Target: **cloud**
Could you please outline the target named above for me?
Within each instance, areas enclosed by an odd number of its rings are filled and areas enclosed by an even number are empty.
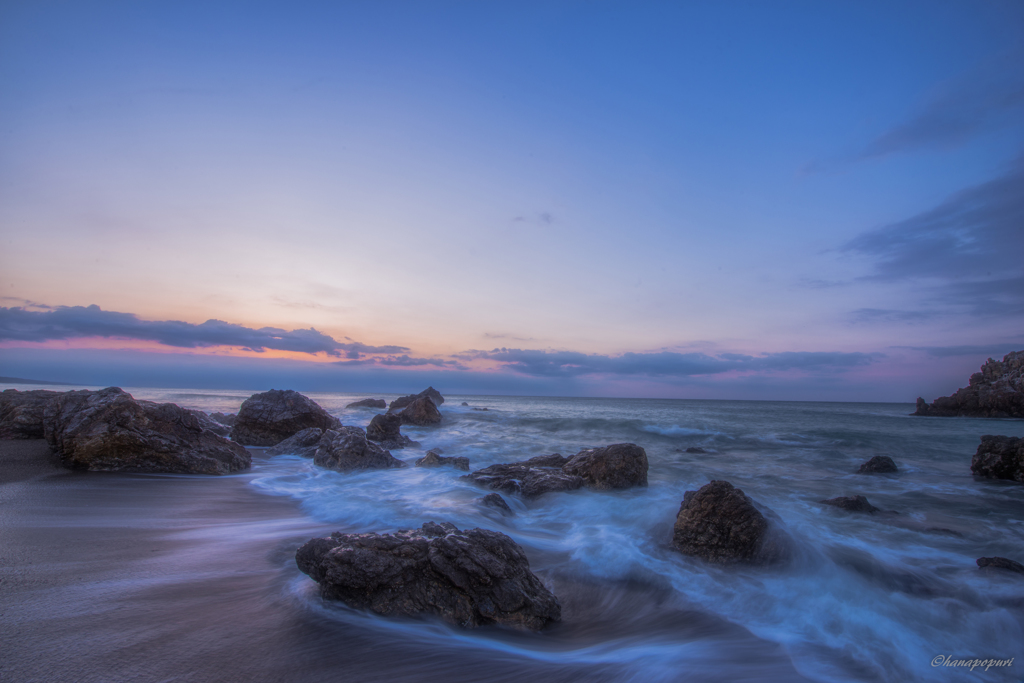
[[[937,316],[937,312],[929,310],[918,310],[914,311],[890,309],[866,308],[863,308],[852,311],[851,316],[854,322],[874,322],[878,321],[893,322],[907,322],[928,320]]]
[[[1001,358],[1009,352],[1020,349],[1024,341],[1019,341],[1000,344],[970,345],[935,346],[900,346],[891,348],[903,348],[923,352],[930,356],[942,358],[948,357],[971,356],[982,358]]]
[[[867,365],[882,357],[880,353],[806,352],[784,352],[754,356],[725,353],[715,356],[699,353],[658,352],[654,353],[627,353],[616,356],[583,353],[570,351],[552,351],[499,348],[491,351],[469,351],[457,356],[466,360],[483,359],[500,362],[506,368],[525,375],[555,377],[566,377],[595,374],[630,375],[657,377],[680,377],[717,374],[735,371],[744,372],[766,372],[798,370],[837,371]]]
[[[0,307],[0,341],[21,341],[38,342],[89,337],[105,337],[153,341],[167,346],[183,348],[199,348],[217,346],[235,346],[258,352],[270,349],[311,354],[320,353],[337,356],[343,354],[356,360],[362,354],[391,354],[407,352],[409,348],[398,346],[370,346],[356,342],[342,343],[312,328],[291,330],[269,327],[255,329],[212,319],[200,324],[177,321],[144,321],[133,314],[103,310],[95,305],[86,307],[59,306],[45,311],[33,311],[18,307],[8,308]]]

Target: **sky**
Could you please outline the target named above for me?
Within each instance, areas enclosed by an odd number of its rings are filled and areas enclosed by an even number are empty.
[[[34,2],[0,2],[0,375],[103,385],[405,392],[430,384],[453,393],[802,400],[910,401],[951,393],[987,359],[1024,348],[1024,3],[1015,2],[340,2]]]

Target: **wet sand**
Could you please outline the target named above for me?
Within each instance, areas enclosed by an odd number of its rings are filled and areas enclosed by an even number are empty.
[[[312,584],[294,565],[294,549],[308,538],[335,530],[306,517],[290,499],[261,494],[249,485],[252,474],[223,477],[72,472],[61,469],[42,441],[0,441],[0,643],[0,681],[105,681],[446,681],[619,681],[631,676],[614,663],[559,662],[559,650],[596,647],[614,631],[617,613],[651,610],[650,630],[634,634],[615,633],[615,637],[636,637],[639,646],[668,636],[685,639],[709,654],[694,656],[695,670],[678,672],[680,680],[801,680],[782,649],[714,616],[674,609],[660,611],[658,589],[647,586],[591,586],[554,578],[555,589],[563,603],[565,622],[545,634],[512,634],[491,628],[484,635],[509,647],[477,648],[452,629],[450,646],[437,648],[436,641],[408,636],[422,629],[448,629],[432,621],[407,621],[405,631],[365,627],[376,617],[338,619],[339,606],[321,603]],[[548,657],[524,657],[520,653],[524,644]],[[260,468],[262,453],[255,453],[254,468]]]

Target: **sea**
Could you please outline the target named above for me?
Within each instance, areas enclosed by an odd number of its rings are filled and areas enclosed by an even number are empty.
[[[563,622],[536,635],[491,627],[467,631],[432,619],[391,619],[321,600],[315,584],[288,562],[279,588],[322,618],[347,625],[378,640],[384,649],[412,643],[437,653],[503,662],[534,662],[587,672],[608,671],[610,681],[732,680],[895,681],[934,680],[1018,681],[1024,679],[1024,576],[977,568],[976,558],[1001,555],[1024,563],[1024,484],[972,477],[969,464],[983,434],[1024,435],[1023,420],[914,417],[912,404],[474,396],[446,395],[441,426],[401,428],[421,445],[391,452],[410,467],[343,474],[315,466],[310,459],[289,455],[255,457],[252,470],[239,475],[258,495],[287,498],[318,526],[348,532],[389,532],[437,520],[504,532],[524,548],[532,569],[563,601]],[[515,514],[506,516],[478,504],[485,492],[454,469],[410,466],[430,448],[470,459],[472,469],[553,453],[569,456],[583,449],[623,442],[642,445],[650,461],[649,487],[628,490],[549,493],[531,501],[504,495]],[[798,549],[791,564],[771,568],[711,566],[672,549],[672,528],[684,494],[714,480],[727,480],[776,514]],[[235,412],[251,392],[126,387],[136,397],[205,411]],[[346,425],[366,426],[377,410],[345,406],[367,394],[308,393]],[[883,513],[852,513],[821,504],[824,499],[862,494]],[[897,474],[857,474],[859,465],[876,455],[888,455],[899,465]],[[1012,665],[971,668],[947,664],[966,659],[1016,660]],[[443,667],[428,678],[445,679]],[[369,395],[391,401],[397,395]]]

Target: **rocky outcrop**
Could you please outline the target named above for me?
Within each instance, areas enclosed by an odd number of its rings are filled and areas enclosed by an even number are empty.
[[[957,390],[953,395],[938,398],[930,404],[919,397],[914,415],[929,416],[963,416],[996,418],[1011,417],[1024,417],[1024,351],[1010,352],[1000,361],[989,358],[980,371],[970,377],[968,386]]]
[[[452,524],[427,522],[419,530],[399,530],[393,534],[345,534],[337,532],[326,538],[313,538],[297,550],[296,561],[298,568],[319,583],[324,598],[340,600],[351,606],[389,616],[431,614],[459,626],[469,628],[492,623],[534,631],[560,619],[560,606],[557,599],[530,570],[528,559],[520,546],[503,533],[478,528],[462,532]]]
[[[1009,571],[1015,573],[1024,574],[1024,565],[1018,562],[1002,557],[983,557],[976,560],[977,565],[981,569],[989,569]]]
[[[301,431],[274,446],[267,449],[266,453],[271,456],[282,455],[295,455],[312,458],[315,454],[324,432],[322,429],[313,427]]]
[[[436,406],[443,404],[444,400],[443,396],[431,386],[418,394],[402,397],[392,401],[388,408],[389,412],[394,412],[402,409],[410,405],[418,399],[425,397],[429,397]]]
[[[1018,482],[1024,483],[1024,439],[1015,437],[986,435],[981,437],[981,443],[972,459],[971,470],[975,475],[991,478],[1012,480]]]
[[[771,564],[786,560],[791,554],[790,541],[773,520],[769,520],[743,491],[734,487],[727,481],[714,480],[696,491],[686,491],[675,523],[672,544],[680,552],[717,564],[741,563],[759,565]]]
[[[313,457],[315,465],[344,472],[367,469],[383,469],[404,467],[405,463],[393,457],[389,451],[385,450],[375,443],[367,440],[364,430],[358,427],[342,427],[332,430],[326,430],[321,437]]]
[[[643,448],[631,443],[621,443],[600,448],[584,450],[571,457],[561,468],[566,474],[580,476],[588,487],[599,490],[622,489],[638,486],[647,486],[648,461]]]
[[[624,443],[600,448],[584,450],[569,458],[557,454],[538,456],[522,462],[492,465],[464,477],[478,484],[508,493],[519,494],[529,498],[538,496],[544,493],[575,490],[585,486],[599,490],[620,489],[647,485],[648,462],[644,449],[634,444]]]
[[[858,473],[866,474],[879,473],[893,473],[898,472],[898,468],[890,456],[874,456],[859,467]]]
[[[242,404],[231,432],[232,440],[243,445],[258,446],[273,446],[304,429],[315,427],[325,430],[337,428],[341,423],[312,400],[297,392],[290,390],[272,390],[262,393],[253,395]]]
[[[415,465],[419,467],[431,467],[450,466],[465,471],[469,471],[469,459],[465,457],[447,457],[441,456],[436,450],[430,450],[424,457],[415,461]]]
[[[403,424],[410,424],[420,426],[429,426],[439,424],[442,420],[442,416],[431,398],[427,396],[423,396],[410,403],[397,414]]]
[[[880,511],[880,509],[870,504],[864,495],[851,496],[853,497],[844,496],[820,501],[820,503],[853,512],[875,513]]]
[[[43,417],[46,404],[56,397],[62,395],[61,392],[42,390],[19,391],[14,389],[8,389],[0,393],[0,439],[44,439]]]
[[[346,405],[346,408],[357,408],[362,407],[382,409],[387,407],[387,402],[383,399],[376,399],[369,398],[350,403]]]
[[[73,391],[61,394],[47,402],[44,413],[45,437],[66,467],[86,470],[212,474],[224,474],[248,468],[252,458],[244,448],[206,429],[194,412],[169,403],[161,404],[137,400],[119,388],[112,387],[98,391]]]
[[[479,499],[479,502],[482,506],[496,509],[504,514],[509,515],[514,514],[514,513],[505,500],[498,493],[492,493],[484,496]]]
[[[400,449],[410,446],[418,446],[417,442],[400,433],[400,427],[403,421],[396,413],[377,414],[372,418],[366,429],[366,435],[369,440],[377,442],[385,449]]]

